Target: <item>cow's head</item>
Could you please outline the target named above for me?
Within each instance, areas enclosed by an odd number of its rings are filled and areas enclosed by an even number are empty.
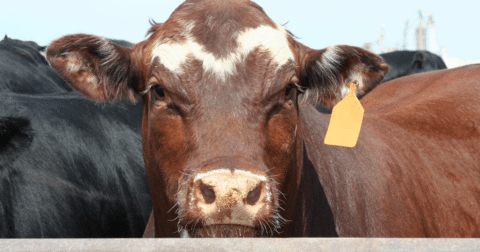
[[[143,151],[155,215],[156,236],[171,236],[178,229],[179,233],[202,237],[262,236],[274,234],[293,213],[295,196],[302,170],[302,130],[299,118],[299,102],[308,102],[330,107],[348,93],[348,84],[355,79],[360,85],[359,92],[366,92],[381,80],[388,69],[380,57],[361,49],[348,46],[336,46],[321,50],[313,50],[297,42],[287,30],[270,19],[258,5],[246,0],[225,1],[187,1],[178,8],[165,23],[154,25],[149,32],[149,38],[131,48],[120,47],[96,36],[84,35],[67,36],[53,42],[48,49],[47,56],[53,67],[83,95],[97,101],[110,101],[120,99],[135,101],[140,95],[144,103],[143,122]]]
[[[410,65],[410,67],[403,76],[419,73],[437,70],[440,69],[445,69],[447,68],[442,58],[435,54],[431,53],[427,51],[419,51],[415,53],[413,60]]]

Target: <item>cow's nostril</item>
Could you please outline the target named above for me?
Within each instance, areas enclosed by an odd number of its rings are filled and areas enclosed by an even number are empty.
[[[207,204],[211,204],[216,201],[215,200],[216,197],[214,191],[210,188],[206,186],[202,186],[201,191],[205,201]]]
[[[262,186],[257,186],[257,187],[248,193],[247,198],[247,203],[250,205],[254,205],[259,199],[261,191]]]

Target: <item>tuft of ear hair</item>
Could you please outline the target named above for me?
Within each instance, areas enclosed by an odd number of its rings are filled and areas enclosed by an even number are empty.
[[[79,34],[63,37],[51,43],[47,50],[47,58],[52,66],[66,82],[83,95],[92,100],[104,102],[123,99],[133,102],[137,102],[138,84],[138,74],[137,65],[131,58],[131,49],[117,45],[103,38],[91,35]]]
[[[319,105],[331,109],[348,94],[349,84],[355,81],[359,84],[356,93],[357,97],[362,97],[379,84],[388,71],[389,67],[380,56],[360,48],[346,45],[339,45],[320,50],[311,50],[306,53],[303,60],[304,64],[301,67],[300,82],[308,89],[303,99],[315,105]]]

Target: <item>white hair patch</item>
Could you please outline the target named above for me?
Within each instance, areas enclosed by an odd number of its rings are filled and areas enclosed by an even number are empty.
[[[203,178],[204,177],[208,176],[212,174],[223,172],[230,172],[230,170],[226,169],[218,169],[210,171],[204,173],[200,173],[195,176],[194,181],[195,183],[198,180]]]
[[[339,65],[341,58],[339,54],[339,50],[338,47],[334,46],[331,46],[326,49],[325,53],[323,53],[321,63],[327,68],[333,68]]]
[[[180,238],[190,238],[190,236],[187,230],[183,229],[180,233]]]
[[[342,59],[342,57],[339,53],[339,48],[335,46],[331,46],[327,48],[327,49],[322,55],[322,56],[321,60],[317,61],[317,66],[321,73],[325,76],[326,80],[330,83],[335,83],[337,78],[339,75],[339,71],[338,67]],[[340,91],[343,92],[343,90]]]
[[[216,169],[204,173],[200,173],[195,176],[194,181],[195,182],[198,180],[203,178],[204,177],[217,173],[224,173],[224,172],[228,173],[232,172],[228,169]],[[235,169],[234,171],[235,172],[231,174],[238,173],[252,177],[253,177],[261,181],[267,181],[268,179],[267,177],[255,174],[251,172],[242,170]]]
[[[348,94],[349,92],[349,87],[343,86],[341,88],[341,99],[345,98]]]
[[[268,51],[273,58],[273,62],[281,66],[294,59],[294,56],[289,47],[286,29],[279,25],[275,28],[263,25],[256,28],[250,28],[237,34],[237,48],[226,57],[218,58],[211,52],[207,52],[204,46],[196,42],[190,33],[194,25],[193,23],[187,23],[183,26],[187,29],[185,33],[186,41],[180,43],[176,43],[171,41],[161,42],[160,40],[152,51],[152,60],[159,57],[161,63],[172,72],[178,74],[182,73],[182,65],[191,57],[202,61],[204,70],[208,72],[216,73],[219,78],[223,80],[228,76],[234,74],[236,64],[245,58],[249,53],[257,48]]]
[[[236,169],[235,168],[234,173],[238,173],[250,176],[256,178],[261,181],[265,181],[264,182],[268,180],[268,178],[264,176],[255,174],[251,172],[242,170],[238,170]]]
[[[71,61],[69,60],[66,66],[67,71],[69,71],[71,73],[77,73],[79,70],[83,68],[83,64],[77,61]]]

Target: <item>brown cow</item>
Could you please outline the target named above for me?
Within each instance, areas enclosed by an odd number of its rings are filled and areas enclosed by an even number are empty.
[[[378,56],[356,47],[336,46],[320,50],[311,49],[297,42],[287,30],[270,19],[259,6],[248,0],[212,1],[190,0],[178,7],[168,20],[151,28],[149,38],[130,48],[120,47],[96,36],[86,35],[67,36],[53,42],[48,49],[47,56],[53,67],[80,92],[90,99],[101,101],[121,99],[137,100],[137,95],[141,93],[144,107],[143,120],[143,151],[153,204],[153,212],[145,236],[168,237],[313,236],[478,236],[480,220],[479,193],[480,186],[479,85],[475,78],[480,76],[480,66],[412,76],[387,83],[365,96],[363,102],[367,112],[356,148],[325,146],[323,142],[330,116],[318,112],[313,105],[333,106],[346,94],[348,85],[355,80],[359,85],[360,96],[380,82],[388,70],[388,65]]]

